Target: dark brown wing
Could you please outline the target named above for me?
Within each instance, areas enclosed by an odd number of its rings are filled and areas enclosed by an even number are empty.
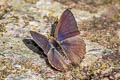
[[[85,44],[83,40],[79,38],[81,37],[78,36],[74,36],[76,37],[73,37],[66,39],[62,41],[61,40],[61,44],[60,42],[61,46],[70,60],[72,63],[72,64],[79,65],[79,64],[84,56],[85,54]]]
[[[32,36],[34,41],[38,44],[38,46],[42,48],[45,54],[47,55],[48,52],[51,47],[51,46],[48,40],[45,36],[33,31],[30,31],[31,35]]]
[[[64,60],[63,58],[56,49],[53,48],[52,47],[48,53],[47,58],[48,56],[48,60],[49,62],[52,66],[53,67],[58,70],[63,71],[67,70],[68,69],[68,65],[67,64]]]
[[[69,9],[66,9],[61,16],[59,21],[58,22],[55,32],[54,36],[55,34],[55,38],[57,38],[57,40],[61,41],[67,38],[78,35],[79,34],[81,33],[78,31],[78,29],[77,24],[75,19],[72,13]]]

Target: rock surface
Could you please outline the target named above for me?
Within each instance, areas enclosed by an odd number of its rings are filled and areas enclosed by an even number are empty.
[[[120,77],[120,61],[119,57],[120,57],[119,51],[115,51],[111,49],[108,49],[101,45],[95,42],[91,42],[91,41],[86,39],[84,35],[84,31],[80,30],[81,32],[81,37],[85,40],[86,46],[86,53],[85,57],[81,63],[80,62],[80,67],[73,67],[70,71],[66,72],[60,72],[55,70],[51,68],[47,61],[47,59],[42,50],[35,44],[30,35],[29,31],[31,30],[36,31],[47,36],[50,30],[50,27],[53,22],[59,17],[65,9],[65,5],[55,1],[52,2],[48,0],[39,0],[41,1],[34,0],[37,2],[32,2],[35,4],[32,4],[30,0],[25,0],[25,1],[22,0],[8,0],[8,2],[4,2],[2,6],[3,6],[4,10],[1,11],[0,16],[0,80],[64,80],[80,80],[78,79],[87,80],[97,80],[101,79],[102,80],[106,80],[110,78],[116,78],[116,80]],[[92,20],[94,16],[99,17],[108,9],[99,7],[97,13],[90,13],[89,11],[76,9],[77,8],[72,8],[71,10],[75,16],[76,19],[78,23],[80,23],[84,20]],[[82,27],[78,25],[79,29]],[[119,30],[117,33],[119,37]],[[27,2],[29,3],[25,2],[26,1],[29,1]]]

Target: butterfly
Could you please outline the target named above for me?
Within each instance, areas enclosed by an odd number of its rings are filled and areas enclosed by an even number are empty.
[[[47,57],[48,61],[51,65],[54,68],[60,71],[65,71],[69,69],[69,65],[79,65],[86,52],[85,53],[86,48],[85,48],[86,46],[84,40],[83,41],[80,37],[80,32],[79,32],[75,18],[72,13],[69,9],[66,9],[61,16],[59,21],[54,23],[56,24],[54,25],[52,25],[51,33],[51,37],[47,38],[47,37],[34,31],[30,31],[31,35],[32,36],[34,41],[38,44],[38,46],[42,48],[44,52]]]

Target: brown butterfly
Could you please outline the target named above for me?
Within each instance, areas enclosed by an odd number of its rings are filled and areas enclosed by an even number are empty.
[[[86,52],[85,51],[85,44],[83,40],[81,39],[79,35],[80,33],[78,29],[77,24],[74,17],[72,13],[69,9],[66,9],[63,13],[60,19],[56,25],[53,25],[51,33],[51,37],[49,39],[45,36],[36,32],[32,31],[30,31],[31,34],[34,40],[43,50],[48,59],[48,60],[52,67],[53,67],[58,70],[63,71],[67,70],[68,69],[70,64],[77,65],[79,65]]]

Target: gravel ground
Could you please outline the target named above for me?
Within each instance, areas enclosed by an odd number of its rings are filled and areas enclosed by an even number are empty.
[[[97,2],[92,3],[88,2],[80,1],[76,2],[76,0],[71,0],[67,2],[63,0],[59,1],[59,0],[20,0],[1,0],[0,3],[0,58],[0,80],[119,80],[120,78],[120,21],[120,13],[119,15],[120,8],[119,3],[116,4],[113,2],[109,4],[108,3],[104,4],[104,0],[103,1],[103,3]],[[81,33],[81,38],[83,38],[86,44],[86,54],[82,62],[81,62],[79,67],[75,67],[73,66],[69,71],[65,72],[61,72],[57,71],[50,66],[47,61],[47,59],[45,55],[43,55],[43,52],[32,39],[32,38],[29,32],[30,31],[32,30],[38,32],[47,36],[48,35],[50,31],[50,27],[53,22],[59,18],[62,13],[66,8],[70,8],[74,15],[78,24],[79,29]]]

